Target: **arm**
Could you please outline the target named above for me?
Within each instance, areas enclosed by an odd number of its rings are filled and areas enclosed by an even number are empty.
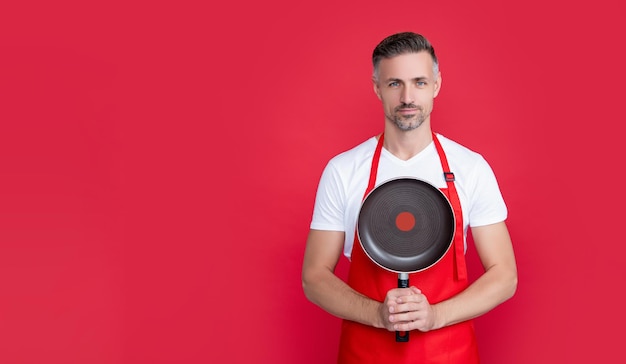
[[[351,320],[367,325],[381,328],[388,325],[388,320],[385,324],[382,312],[383,305],[355,291],[342,280],[334,274],[334,270],[341,255],[344,241],[344,233],[339,231],[311,230],[308,237],[304,258],[302,273],[302,282],[305,295],[309,300],[328,312],[340,318]]]
[[[489,311],[513,296],[517,287],[517,269],[511,241],[505,222],[472,228],[472,233],[477,251],[485,271],[482,275],[465,290],[452,298],[433,305],[428,304],[427,298],[415,289],[415,295],[402,297],[404,305],[399,305],[406,313],[395,315],[394,321],[401,321],[406,322],[396,326],[396,330],[409,330],[418,329],[422,331],[427,331],[447,326],[477,317]],[[405,323],[413,320],[417,321]]]

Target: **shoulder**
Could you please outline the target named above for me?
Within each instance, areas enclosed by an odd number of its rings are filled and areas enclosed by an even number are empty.
[[[507,218],[507,209],[503,199],[494,173],[489,164],[482,155],[454,141],[438,135],[438,137],[445,152],[451,169],[455,176],[455,184],[465,210],[468,224],[473,227],[487,225],[503,221]]]
[[[487,180],[491,180],[495,178],[491,167],[484,157],[479,153],[459,143],[438,134],[438,138],[446,154],[451,171],[455,174],[459,183],[463,184],[468,188],[477,184],[482,184]]]
[[[485,170],[485,169],[490,170],[490,166],[481,154],[465,146],[442,135],[436,134],[448,159],[451,169],[456,170],[462,170],[467,173],[472,172],[477,172]]]
[[[324,169],[320,182],[320,190],[330,189],[336,191],[342,191],[345,195],[353,188],[355,183],[362,180],[364,174],[369,173],[371,162],[377,143],[376,137],[372,137],[356,146],[340,153],[331,158]]]
[[[455,158],[461,158],[467,160],[479,160],[483,159],[482,155],[475,151],[463,145],[444,136],[440,134],[436,134],[446,154],[449,154]]]

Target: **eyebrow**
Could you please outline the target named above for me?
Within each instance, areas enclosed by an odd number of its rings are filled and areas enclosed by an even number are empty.
[[[429,79],[428,77],[422,76],[420,77],[416,77],[409,80],[416,82],[419,81],[428,81]],[[404,81],[398,78],[390,78],[385,82],[399,82],[403,83]]]

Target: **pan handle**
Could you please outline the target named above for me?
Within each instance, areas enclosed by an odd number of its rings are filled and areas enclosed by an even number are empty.
[[[409,277],[408,273],[399,273],[398,278],[398,288],[408,288],[409,286]],[[409,340],[409,332],[407,331],[404,332],[396,331],[396,342],[408,342]]]

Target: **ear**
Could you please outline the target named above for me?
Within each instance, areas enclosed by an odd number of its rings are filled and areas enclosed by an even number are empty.
[[[380,101],[381,100],[382,102],[381,92],[377,81],[373,76],[372,79],[373,89]]]
[[[434,88],[434,94],[433,98],[437,97],[438,94],[441,88],[442,81],[441,72],[438,72],[435,83]]]

